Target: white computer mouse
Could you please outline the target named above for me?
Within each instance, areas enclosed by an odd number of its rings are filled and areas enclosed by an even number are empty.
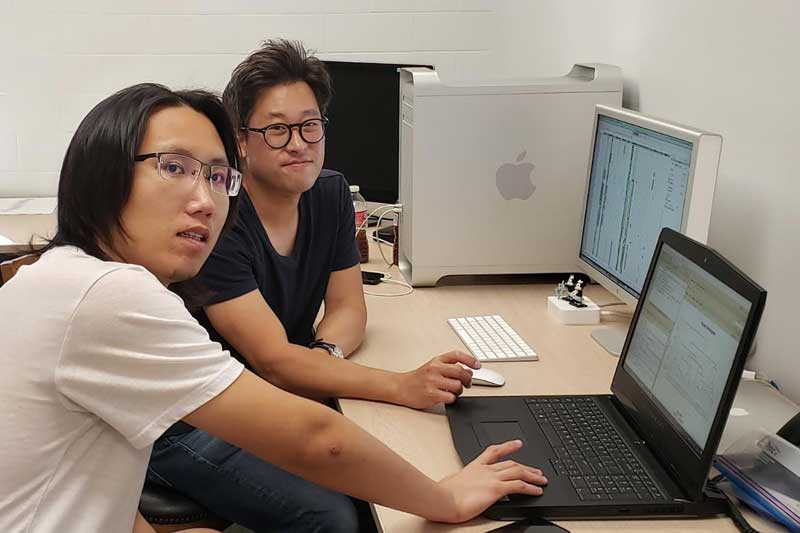
[[[480,369],[471,369],[473,374],[472,377],[472,385],[478,385],[499,387],[505,385],[505,379],[502,375],[495,371],[482,366]]]

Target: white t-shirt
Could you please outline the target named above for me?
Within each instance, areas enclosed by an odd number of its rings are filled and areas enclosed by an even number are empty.
[[[101,261],[73,247],[59,247],[44,254],[35,264],[22,268],[0,291],[0,501],[0,532],[131,533],[152,444],[169,426],[222,392],[240,375],[243,367],[218,345],[186,310],[181,299],[163,286],[150,272],[139,266]]]

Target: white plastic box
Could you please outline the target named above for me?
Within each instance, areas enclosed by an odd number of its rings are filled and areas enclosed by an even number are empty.
[[[600,308],[587,297],[583,296],[583,302],[587,306],[579,308],[569,304],[570,303],[555,296],[548,296],[548,312],[555,317],[562,323],[568,325],[594,325],[600,323]]]

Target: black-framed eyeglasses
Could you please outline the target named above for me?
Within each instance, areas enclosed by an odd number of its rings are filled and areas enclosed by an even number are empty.
[[[248,131],[256,133],[261,133],[267,145],[275,149],[283,148],[289,144],[291,140],[293,129],[297,129],[302,140],[308,144],[314,144],[319,142],[324,138],[326,126],[329,121],[327,117],[309,119],[299,123],[288,124],[278,123],[269,125],[261,128],[241,127],[242,130]]]
[[[229,196],[235,196],[239,194],[242,178],[242,173],[232,167],[224,165],[212,165],[183,154],[163,152],[154,152],[135,156],[133,161],[140,162],[152,158],[157,158],[157,170],[160,177],[166,181],[183,182],[194,185],[206,166],[209,170],[204,176],[209,182],[212,191]]]

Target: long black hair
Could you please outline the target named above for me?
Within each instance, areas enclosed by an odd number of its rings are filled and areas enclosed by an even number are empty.
[[[223,143],[229,166],[239,169],[239,161],[236,137],[229,117],[219,97],[213,93],[202,90],[173,91],[161,85],[150,83],[143,83],[126,88],[108,97],[96,105],[79,125],[68,147],[60,173],[58,192],[57,233],[38,254],[54,247],[68,245],[76,246],[88,254],[103,260],[110,259],[102,249],[113,250],[113,236],[118,232],[125,236],[121,215],[130,195],[134,171],[134,159],[145,135],[150,115],[163,108],[186,106],[206,116],[213,124]],[[223,229],[223,233],[234,220],[239,197],[229,197],[229,211]]]

